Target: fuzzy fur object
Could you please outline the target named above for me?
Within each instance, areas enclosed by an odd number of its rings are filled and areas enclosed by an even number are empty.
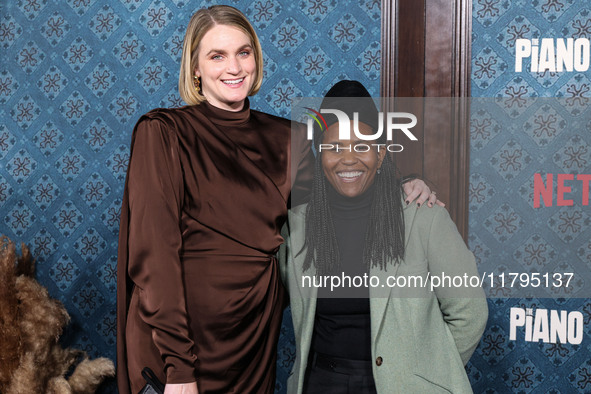
[[[58,340],[63,328],[70,320],[68,313],[59,301],[51,299],[46,289],[34,279],[34,261],[27,247],[22,245],[22,256],[17,258],[14,244],[3,235],[0,239],[0,394],[36,394],[40,393],[57,394],[79,394],[94,393],[105,377],[113,377],[115,373],[112,361],[105,358],[89,360],[82,350],[64,349],[59,345]],[[65,376],[75,363],[82,360],[66,380]]]

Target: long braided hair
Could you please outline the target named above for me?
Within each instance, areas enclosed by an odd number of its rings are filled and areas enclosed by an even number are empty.
[[[363,262],[368,272],[371,267],[378,267],[385,271],[387,261],[391,261],[395,264],[401,261],[404,256],[404,225],[402,199],[401,182],[396,173],[396,169],[390,154],[387,153],[378,174],[374,177],[375,187],[374,195],[370,209],[370,215],[364,241]],[[306,211],[306,230],[304,246],[298,254],[306,250],[303,269],[307,270],[314,264],[318,275],[325,275],[335,271],[340,264],[339,251],[327,193],[327,183],[322,166],[322,153],[319,148],[324,133],[316,127],[314,135],[314,145],[318,153],[315,162],[312,191]],[[340,84],[354,81],[341,81],[330,90],[326,97]],[[385,136],[377,142],[387,143]],[[330,104],[324,100],[322,107]],[[350,88],[345,94],[351,94]],[[366,93],[365,88],[357,82]],[[377,111],[374,104],[374,110],[377,116]]]

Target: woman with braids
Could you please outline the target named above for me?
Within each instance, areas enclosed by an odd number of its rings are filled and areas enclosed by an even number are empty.
[[[213,6],[197,11],[190,20],[184,40],[179,81],[180,95],[188,105],[182,108],[153,110],[140,117],[132,136],[130,160],[122,206],[118,256],[117,379],[120,394],[138,393],[145,384],[141,369],[148,366],[165,386],[165,394],[224,393],[272,393],[275,386],[276,349],[285,297],[280,281],[275,253],[283,241],[279,231],[287,216],[287,203],[293,190],[308,189],[306,179],[311,179],[312,154],[305,137],[291,141],[291,121],[250,109],[248,98],[259,90],[263,75],[262,51],[256,34],[245,16],[237,9],[227,6]],[[420,201],[425,202],[430,190],[420,181],[415,195],[425,192]],[[300,174],[294,186],[291,163]]]
[[[327,114],[328,127],[324,133],[316,128],[314,141],[317,152],[312,192],[309,203],[290,210],[288,222],[289,232],[280,262],[282,277],[288,288],[297,346],[295,364],[288,382],[288,393],[463,393],[472,392],[464,367],[476,347],[485,328],[488,312],[482,289],[469,287],[441,289],[421,288],[418,278],[450,276],[478,275],[473,255],[467,248],[445,209],[437,206],[432,209],[419,209],[417,204],[403,204],[402,193],[390,155],[375,146],[368,150],[365,141],[353,135],[350,140],[339,140],[339,124]],[[359,113],[359,132],[372,135],[378,126],[377,110],[367,90],[357,81],[341,81],[331,88],[324,99],[321,108],[342,110],[353,120],[353,112]]]

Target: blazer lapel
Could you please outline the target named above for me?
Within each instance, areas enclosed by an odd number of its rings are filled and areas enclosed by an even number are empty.
[[[297,375],[297,382],[290,384],[300,388],[303,387],[306,367],[311,345],[315,320],[316,305],[318,289],[312,285],[304,287],[302,281],[303,276],[309,276],[312,282],[316,272],[314,265],[304,272],[303,268],[304,252],[295,257],[301,249],[304,242],[305,211],[304,207],[297,207],[289,211],[290,247],[287,269],[294,275],[290,283],[290,287],[297,288],[299,293],[299,298],[295,299],[292,297],[291,301],[295,335],[300,337],[300,344],[299,348],[300,352],[297,356],[295,369],[294,371]]]
[[[371,334],[372,346],[375,346],[376,340],[379,336],[382,328],[382,324],[386,311],[387,306],[390,300],[390,296],[391,292],[386,283],[388,276],[395,276],[398,269],[398,263],[396,266],[388,265],[389,269],[385,271],[378,268],[374,268],[370,269],[370,274],[379,278],[380,282],[379,283],[384,285],[384,287],[370,287],[370,312]],[[375,348],[371,350],[375,352]]]
[[[314,265],[304,272],[303,267],[305,252],[300,253],[305,241],[305,232],[301,229],[305,229],[305,206],[299,206],[289,211],[288,216],[290,236],[291,240],[290,244],[291,252],[290,250],[292,266],[288,268],[295,274],[295,279],[297,282],[297,287],[303,300],[304,299],[312,298],[315,305],[318,288],[313,286],[303,286],[302,280],[303,276],[310,277],[312,284],[316,271]]]
[[[387,307],[390,301],[392,293],[392,289],[387,287],[387,280],[389,276],[396,276],[400,263],[394,265],[389,262],[386,266],[386,271],[382,270],[377,267],[370,268],[370,274],[379,278],[380,282],[380,286],[376,288],[370,287],[370,308],[371,332],[372,346],[375,347],[376,341],[380,334]],[[405,222],[405,247],[408,246],[409,235],[412,228],[414,215],[416,211],[416,205],[412,204],[408,206],[403,203],[403,214]]]

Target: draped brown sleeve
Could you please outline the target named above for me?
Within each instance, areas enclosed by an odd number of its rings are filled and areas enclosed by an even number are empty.
[[[168,383],[187,383],[195,380],[194,363],[196,358],[192,351],[193,343],[189,335],[185,297],[179,253],[182,246],[181,221],[182,198],[184,194],[182,171],[179,156],[178,138],[164,120],[144,116],[137,124],[132,137],[132,146],[122,208],[118,263],[118,382],[120,392],[125,393],[125,388],[129,388],[127,365],[126,333],[125,321],[132,291],[137,294],[137,305],[139,317],[151,328],[153,342],[162,357]]]
[[[311,192],[314,173],[314,166],[315,158],[311,148],[312,144],[306,137],[306,130],[304,125],[300,123],[292,122],[291,143],[291,176],[292,184],[289,208],[308,202],[309,196]]]

